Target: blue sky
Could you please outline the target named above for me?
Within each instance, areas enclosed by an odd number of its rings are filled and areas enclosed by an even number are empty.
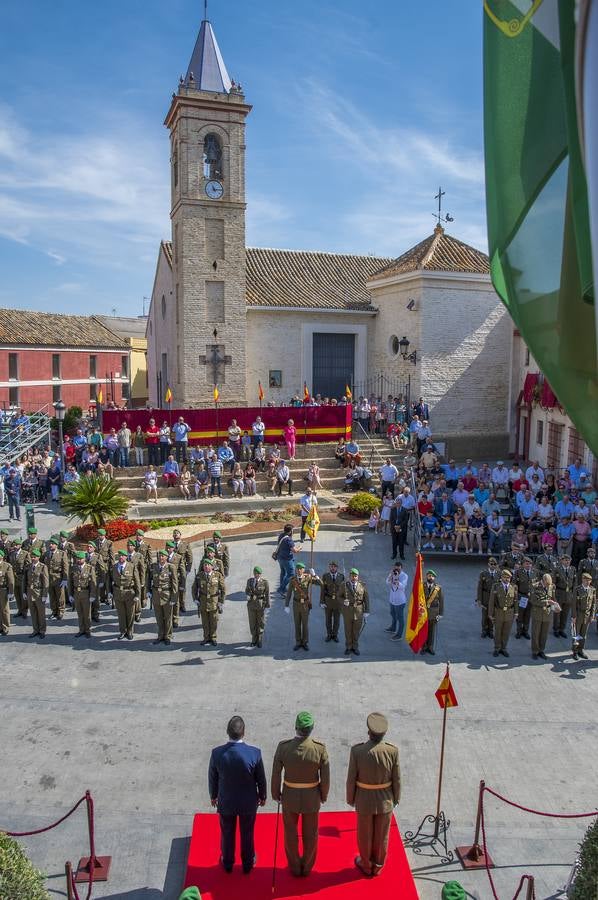
[[[446,191],[446,209],[455,217],[450,233],[485,250],[482,120],[481,4],[470,0],[457,6],[436,0],[420,3],[342,0],[256,0],[210,0],[209,15],[231,77],[241,82],[252,108],[247,131],[247,239],[248,245],[398,255],[431,232],[438,184]],[[186,70],[203,13],[202,0],[106,0],[102,3],[34,0],[25,5],[3,4],[0,45],[0,305],[67,312],[141,314],[143,296],[151,293],[159,239],[170,237],[168,135],[162,123],[180,75]]]

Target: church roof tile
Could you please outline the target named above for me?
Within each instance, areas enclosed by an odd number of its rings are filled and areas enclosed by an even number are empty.
[[[447,234],[439,224],[433,234],[376,272],[371,279],[375,280],[417,271],[433,271],[462,272],[484,274],[489,274],[489,259],[486,254]]]
[[[16,346],[20,345],[35,346],[91,347],[95,348],[128,349],[126,341],[118,336],[95,317],[59,314],[17,309],[0,309],[0,346]]]

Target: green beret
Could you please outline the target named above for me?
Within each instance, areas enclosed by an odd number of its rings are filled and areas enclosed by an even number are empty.
[[[144,536],[145,533],[143,529],[140,528],[136,530],[136,535],[140,536]]]
[[[333,560],[329,562],[329,566],[334,566],[338,567],[338,562],[335,560]]]
[[[388,720],[381,712],[374,712],[367,716],[367,726],[369,731],[376,736],[383,735],[388,731]]]
[[[201,896],[198,887],[192,886],[185,889],[180,896],[178,900],[201,900]]]
[[[297,730],[301,730],[313,727],[315,722],[314,718],[312,714],[306,711],[303,711],[297,714],[295,725]]]
[[[208,565],[211,567],[213,567],[213,560],[207,558],[203,558],[201,564],[203,566]]]
[[[38,532],[37,528],[33,527],[29,527],[28,530],[28,534],[37,534]]]
[[[305,568],[305,564],[302,562],[298,562],[296,565],[296,569],[303,569]]]
[[[57,535],[53,535],[49,538],[48,543],[49,543],[58,545],[59,541],[59,537]]]
[[[0,558],[5,558],[5,551],[2,549],[0,549]]]
[[[8,535],[8,530],[4,529],[0,529],[0,534],[4,535]]]
[[[350,574],[354,574],[359,575],[359,570],[356,568],[351,568],[350,573]]]
[[[35,548],[31,551],[31,555],[35,557],[41,557],[41,551],[39,548]]]
[[[105,536],[106,534],[106,529],[102,528],[99,528],[97,532],[99,534],[97,535],[101,535]]]
[[[427,575],[431,575],[436,578],[437,577],[437,573],[433,570],[432,569],[428,569],[426,573]]]
[[[87,544],[88,548],[90,545],[95,551],[97,548],[97,547],[96,543],[92,540],[88,541]]]
[[[174,541],[170,540],[169,540],[167,541],[166,542],[166,548],[175,548],[175,544]]]
[[[253,568],[253,572],[257,574],[262,574],[263,571],[261,566],[256,566]]]
[[[163,548],[158,550],[158,555],[163,556],[167,556],[168,554],[168,552],[166,548]]]
[[[84,551],[80,550],[75,553],[77,559],[83,559],[83,561],[86,557],[86,553]]]
[[[61,530],[60,533],[60,537],[68,538],[69,536],[69,532],[65,530]]]
[[[216,549],[212,544],[208,544],[204,549],[204,553],[207,553],[216,554]],[[173,545],[174,547],[174,543],[172,541]]]
[[[465,900],[467,895],[464,889],[459,882],[453,880],[445,883],[442,889],[441,900]]]
[[[216,538],[221,539],[222,536],[220,532],[218,531],[214,531],[213,533],[213,537]]]
[[[22,543],[22,539],[19,537],[17,537],[12,540],[12,544],[15,545],[20,546]]]
[[[135,547],[136,545],[135,541],[133,538],[129,538],[127,541],[127,546],[131,546]]]
[[[128,555],[126,550],[122,548],[118,550],[118,555],[126,557]]]

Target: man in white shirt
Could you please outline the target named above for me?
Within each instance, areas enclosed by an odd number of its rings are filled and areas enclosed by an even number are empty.
[[[499,486],[503,486],[507,485],[509,478],[509,473],[505,466],[503,461],[499,460],[492,471],[492,479],[495,490]]]
[[[389,587],[389,601],[391,616],[391,625],[384,630],[391,633],[393,641],[398,641],[402,639],[404,626],[404,615],[406,600],[407,602],[406,590],[408,582],[408,575],[404,572],[400,563],[396,563],[393,567],[386,580],[386,582]]]
[[[252,425],[252,440],[255,449],[258,445],[258,444],[264,441],[265,428],[265,424],[260,416],[258,415],[255,421]]]
[[[536,459],[527,469],[525,475],[527,481],[531,483],[532,475],[537,474],[540,482],[543,483],[544,481],[544,472],[540,466],[538,461]]]
[[[300,501],[301,528],[300,537],[302,543],[305,539],[305,524],[313,506],[317,506],[317,495],[308,487],[304,495],[301,496]]]
[[[381,483],[381,496],[384,497],[388,489],[391,493],[394,498],[395,484],[399,475],[398,469],[392,462],[391,458],[387,457],[384,465],[381,466],[379,470],[379,475]]]

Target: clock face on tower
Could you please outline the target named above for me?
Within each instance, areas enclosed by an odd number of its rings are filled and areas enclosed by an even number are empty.
[[[222,198],[224,190],[223,186],[221,182],[217,180],[209,180],[205,185],[205,192],[208,197],[213,200],[217,200]]]

